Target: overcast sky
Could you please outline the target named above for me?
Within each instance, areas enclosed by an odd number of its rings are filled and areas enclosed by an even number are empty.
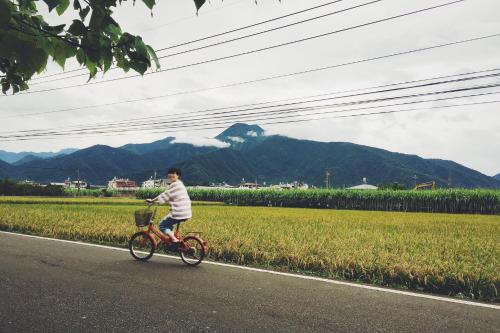
[[[125,120],[130,118],[173,114],[227,106],[319,94],[391,83],[500,67],[500,37],[481,41],[318,72],[262,82],[134,103],[34,116],[23,116],[23,114],[99,104],[205,88],[336,64],[485,35],[500,33],[500,2],[496,0],[468,0],[461,3],[428,12],[246,56],[138,78],[43,93],[0,98],[0,114],[3,131],[49,128],[62,128],[82,124]],[[321,141],[346,141],[429,158],[449,159],[492,176],[500,171],[500,104],[491,104],[351,118],[327,119],[291,124],[261,125],[268,133]],[[156,49],[261,21],[327,2],[290,0],[277,1],[230,0],[207,3],[196,17],[193,2],[188,0],[160,1],[153,11],[153,17],[139,0],[134,8],[130,2],[117,9],[115,17],[124,30],[140,35]],[[163,59],[161,68],[168,68],[307,37],[447,2],[452,0],[384,0],[365,7],[281,30],[199,51]],[[78,137],[11,142],[0,142],[0,149],[12,151],[53,151],[70,147],[82,148],[97,144],[119,146],[128,143],[150,142],[168,136],[178,136],[180,140],[202,144],[221,130],[174,132],[166,123],[164,131],[120,133],[126,135]],[[370,1],[347,0],[336,4],[251,29],[196,44],[198,46],[278,26]],[[497,82],[499,79],[484,80],[394,93],[390,96]],[[83,83],[87,78],[82,77],[31,86],[32,90]],[[500,94],[441,103],[438,105],[500,100]],[[50,64],[46,75],[62,71],[56,65]],[[105,79],[123,76],[119,71],[106,73]],[[191,48],[196,45],[158,53],[160,55]],[[76,69],[76,63],[70,61],[65,69]],[[53,21],[70,20],[72,15],[66,15]],[[419,106],[436,106],[436,102]],[[371,95],[363,99],[383,96]],[[500,91],[494,88],[485,92]],[[386,110],[402,109],[393,107]]]

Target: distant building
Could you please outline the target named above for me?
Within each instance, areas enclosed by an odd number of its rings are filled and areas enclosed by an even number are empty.
[[[349,190],[376,190],[379,188],[376,186],[374,186],[367,183],[367,180],[365,176],[363,179],[363,183],[359,185],[347,188]]]
[[[84,189],[82,188],[87,188],[88,184],[84,181],[79,180],[81,181],[75,180],[77,181],[71,181],[70,178],[68,178],[62,183],[55,182],[51,182],[50,185],[57,186],[61,186],[65,188],[75,188],[75,189],[79,188]]]
[[[271,188],[278,189],[301,189],[305,190],[309,188],[309,185],[307,184],[296,181],[295,181],[291,183],[281,183],[281,182],[277,185],[272,185]]]
[[[225,182],[221,182],[223,183],[211,183],[209,187],[214,188],[224,188],[228,189],[231,188],[235,188],[234,186],[230,185]]]
[[[239,186],[240,189],[257,189],[259,187],[258,183],[254,182],[256,183],[250,182],[246,182],[245,179],[242,179]]]
[[[151,177],[150,179],[143,182],[142,183],[142,188],[157,188],[166,187],[168,184],[168,180],[166,179],[154,179]]]
[[[25,184],[26,184],[34,186],[40,186],[41,184],[37,182],[31,180],[27,180],[27,179],[18,183]]]
[[[134,180],[124,179],[119,179],[115,177],[110,181],[108,183],[108,189],[123,191],[129,191],[136,190],[137,188],[136,183]]]

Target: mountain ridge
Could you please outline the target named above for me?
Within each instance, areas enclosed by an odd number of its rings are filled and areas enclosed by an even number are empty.
[[[73,148],[66,148],[55,152],[29,152],[25,151],[17,153],[13,152],[9,152],[4,150],[0,150],[0,160],[1,160],[10,164],[14,163],[29,155],[42,158],[48,158],[57,156],[71,154],[79,149]]]
[[[434,180],[441,187],[453,186],[471,188],[475,187],[500,188],[500,181],[452,161],[437,159],[425,159],[415,155],[392,152],[382,149],[346,142],[323,142],[297,139],[279,135],[266,135],[263,129],[256,125],[236,123],[216,136],[217,140],[230,143],[230,147],[220,148],[213,146],[198,146],[188,143],[176,143],[174,137],[169,137],[149,143],[129,144],[116,148],[103,145],[97,145],[79,150],[73,153],[44,159],[36,159],[14,166],[4,162],[0,163],[0,176],[21,179],[29,179],[42,182],[55,181],[59,182],[69,177],[75,180],[78,169],[81,178],[93,183],[104,184],[114,176],[136,179],[138,183],[151,177],[155,172],[161,177],[169,166],[180,166],[183,170],[183,177],[188,185],[224,182],[236,184],[243,180],[271,183],[286,182],[298,180],[317,186],[324,186],[325,169],[330,169],[332,176],[331,186],[340,187],[358,185],[365,176],[371,184],[384,184],[399,182],[411,187],[415,181],[422,182]]]

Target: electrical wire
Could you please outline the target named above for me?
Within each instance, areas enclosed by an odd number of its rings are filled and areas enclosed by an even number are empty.
[[[309,109],[328,108],[371,103],[377,103],[394,100],[428,96],[453,93],[476,90],[491,88],[500,86],[500,82],[495,84],[483,85],[445,90],[399,96],[393,96],[384,98],[356,101],[322,105],[304,108],[293,108],[283,109],[272,111],[275,113],[279,112],[284,113],[295,111],[301,111]],[[89,133],[107,133],[115,131],[124,132],[139,127],[145,127],[149,129],[171,123],[171,121],[165,121],[163,122],[155,122],[153,126],[149,123],[132,125],[115,129],[107,128],[103,130],[87,129],[67,131],[42,132],[31,134],[27,134],[0,136],[0,138],[14,138],[35,137],[74,134],[78,133],[82,134]],[[253,113],[248,113],[228,116],[210,117],[208,121],[211,123],[215,120],[223,118],[230,118],[227,122],[234,122],[236,117],[238,118],[252,116],[251,120],[256,120],[255,116],[260,114],[258,111]],[[175,121],[175,127],[182,127],[187,125],[188,127],[194,123],[193,120],[187,120],[183,121]],[[488,94],[482,94],[478,95],[470,95],[464,97],[471,97],[487,95]],[[449,99],[453,99],[457,97],[446,98]],[[269,111],[263,113],[273,113]],[[269,114],[265,116],[269,118]]]
[[[143,75],[139,74],[111,79],[74,85],[46,89],[33,91],[29,91],[8,96],[14,96],[59,90],[77,87],[120,81],[122,80],[162,73],[175,70],[211,63],[256,53],[294,44],[328,36],[364,27],[397,19],[408,16],[463,2],[466,0],[457,0],[438,5],[385,18],[337,30],[292,41],[278,44],[266,47],[238,53],[230,55],[197,62],[152,72],[143,73]]]
[[[328,96],[332,94],[319,94],[294,98],[254,103],[225,107],[200,110],[174,114],[163,116],[158,116],[134,118],[116,122],[108,122],[93,124],[84,124],[77,126],[65,127],[65,129],[76,129],[83,128],[87,130],[103,127],[111,128],[124,125],[135,124],[139,121],[150,120],[163,120],[174,119],[178,121],[185,119],[194,120],[199,119],[199,116],[204,116],[201,119],[209,119],[219,115],[231,114],[244,111],[263,110],[280,107],[291,106],[308,103],[315,103],[325,101],[376,94],[386,93],[412,89],[422,88],[440,85],[490,78],[500,77],[500,73],[489,74],[469,77],[461,77],[457,79],[447,80],[394,88],[371,91],[325,98],[324,95]],[[17,133],[33,133],[43,131],[49,131],[55,129],[36,129],[32,130],[28,130],[4,132],[0,132],[0,134]],[[261,106],[267,104],[285,102],[299,99],[301,101],[282,104],[274,104],[266,106]],[[198,115],[198,119],[191,116],[187,117],[190,115]],[[398,83],[383,85],[385,86],[392,86]],[[324,97],[317,99],[308,99],[316,97]],[[427,81],[428,79],[414,81]],[[458,74],[459,77],[464,74]]]

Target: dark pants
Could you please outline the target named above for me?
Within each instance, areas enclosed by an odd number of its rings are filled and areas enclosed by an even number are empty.
[[[174,219],[170,217],[168,217],[166,218],[160,222],[159,228],[164,234],[165,232],[165,230],[168,229],[173,230],[174,225],[176,225],[182,222],[183,222],[187,221],[185,219],[181,220]]]

